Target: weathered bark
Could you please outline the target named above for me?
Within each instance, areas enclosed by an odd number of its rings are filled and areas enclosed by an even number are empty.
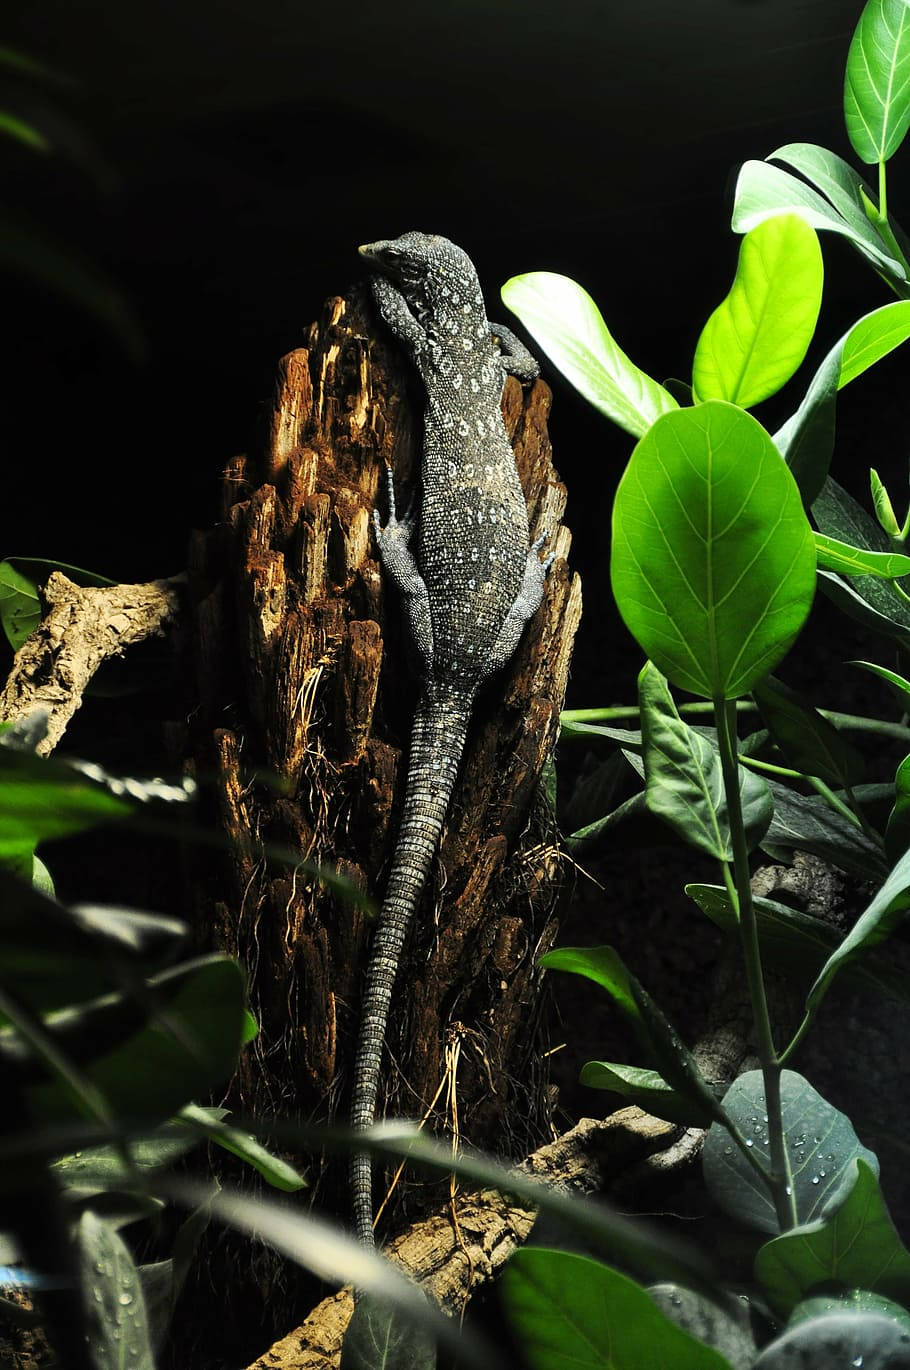
[[[84,692],[103,662],[152,636],[163,636],[177,624],[184,577],[176,577],[146,584],[80,587],[59,572],[53,572],[42,590],[47,612],[29,638],[17,651],[10,674],[0,693],[0,721],[20,720],[39,707],[47,713],[47,732],[36,748],[39,755],[49,755],[62,737],[64,730],[81,705]]]
[[[240,1068],[234,1100],[250,1111],[322,1118],[343,1114],[369,926],[363,912],[322,886],[309,869],[255,854],[258,841],[279,844],[311,862],[332,863],[354,886],[379,896],[397,827],[397,808],[416,686],[407,658],[394,594],[385,594],[371,533],[371,509],[384,501],[384,467],[391,464],[403,508],[419,464],[421,402],[407,362],[382,339],[368,299],[358,293],[331,301],[303,348],[284,358],[258,450],[229,464],[223,484],[223,525],[195,541],[191,571],[198,639],[198,772],[216,776],[213,791],[220,823],[231,845],[198,921],[250,966],[252,1003],[262,1031]],[[554,744],[580,602],[579,584],[566,569],[569,533],[559,526],[566,493],[553,472],[546,424],[551,394],[541,381],[525,392],[510,378],[504,394],[504,412],[528,502],[533,537],[546,528],[555,557],[543,604],[510,665],[479,700],[432,887],[427,892],[401,975],[384,1071],[388,1111],[460,1127],[473,1142],[515,1156],[546,1136],[547,1092],[533,1050],[538,956],[553,940],[561,862],[538,791],[541,772]],[[262,782],[263,771],[279,778],[281,789]]]

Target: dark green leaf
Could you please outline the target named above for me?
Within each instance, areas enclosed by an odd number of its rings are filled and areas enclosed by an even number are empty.
[[[849,1164],[846,1190],[815,1221],[807,1222],[765,1244],[756,1255],[755,1272],[774,1310],[787,1315],[812,1289],[832,1283],[846,1287],[859,1286],[905,1303],[910,1299],[910,1255],[901,1242],[890,1217],[874,1171],[859,1154]]]
[[[816,232],[796,215],[784,215],[760,222],[746,234],[740,247],[736,276],[730,292],[708,320],[697,343],[693,368],[693,388],[699,400],[720,399],[748,408],[776,393],[797,370],[804,358],[816,326],[823,287],[823,263]]]
[[[790,1314],[789,1323],[791,1327],[810,1318],[837,1311],[855,1311],[878,1312],[888,1317],[906,1331],[910,1333],[910,1311],[898,1303],[866,1289],[858,1288],[810,1296],[800,1301]]]
[[[806,1321],[788,1330],[764,1349],[754,1364],[754,1370],[831,1370],[835,1367],[861,1367],[865,1370],[908,1370],[907,1335],[888,1318],[873,1312],[851,1311],[832,1313]]]
[[[614,752],[603,761],[598,761],[578,778],[566,800],[562,812],[562,825],[571,832],[581,829],[609,814],[615,806],[615,795],[623,777],[627,774],[625,761],[620,753]]]
[[[648,1288],[649,1295],[670,1320],[701,1342],[706,1343],[726,1358],[733,1370],[750,1370],[756,1355],[755,1337],[752,1329],[749,1303],[742,1296],[736,1301],[718,1302],[678,1284],[661,1284]]]
[[[897,673],[879,665],[869,662],[856,660],[846,664],[855,665],[867,670],[878,676],[887,683],[896,697],[899,707],[905,712],[910,712],[910,681]]]
[[[97,1370],[155,1370],[144,1299],[138,1274],[130,1252],[116,1231],[89,1211],[83,1214],[78,1227],[77,1237],[82,1275],[85,1312],[89,1328],[89,1345],[92,1358]]]
[[[638,681],[646,782],[646,802],[650,811],[671,825],[687,842],[722,861],[734,858],[721,763],[716,747],[680,718],[664,678],[649,661],[641,672]],[[761,777],[739,767],[739,781],[744,825],[749,849],[757,845],[770,824],[774,805],[767,785]]]
[[[839,1201],[852,1180],[854,1159],[861,1156],[877,1173],[878,1163],[873,1153],[860,1145],[850,1120],[827,1102],[801,1075],[785,1069],[781,1075],[781,1100],[785,1144],[792,1172],[793,1193],[799,1222],[806,1223],[822,1213],[828,1204]],[[758,1231],[777,1234],[779,1227],[771,1194],[721,1124],[712,1124],[704,1145],[703,1168],[706,1184],[717,1204],[736,1220]],[[729,1089],[723,1101],[724,1108],[766,1168],[770,1168],[770,1148],[762,1071],[754,1070],[742,1074]]]
[[[500,1295],[507,1319],[518,1338],[529,1368],[538,1370],[641,1370],[645,1366],[672,1366],[674,1370],[730,1370],[729,1362],[718,1352],[700,1342],[670,1321],[643,1288],[618,1271],[583,1256],[544,1248],[525,1248],[511,1257],[500,1280]]]
[[[752,693],[775,742],[783,754],[787,765],[804,773],[816,776],[829,783],[841,786],[855,783],[862,779],[865,767],[862,753],[826,719],[795,691],[769,674],[754,687]]]
[[[665,1016],[644,988],[628,970],[614,949],[608,946],[590,948],[558,948],[540,957],[539,964],[544,968],[562,970],[589,978],[604,987],[630,1022],[663,1078],[671,1089],[695,1106],[699,1113],[717,1118],[719,1111],[717,1101],[691,1054]]]
[[[890,541],[874,519],[841,487],[829,477],[811,509],[821,532],[858,548],[873,551],[888,552],[892,550]],[[857,576],[852,579],[849,590],[853,599],[857,598],[880,618],[869,620],[870,625],[910,644],[910,607],[891,583],[872,576]],[[822,573],[822,588],[829,592],[832,586],[842,582],[830,579],[831,573]],[[842,594],[836,602],[844,603]]]
[[[820,795],[804,796],[773,780],[767,780],[774,802],[774,816],[760,845],[776,860],[779,853],[797,850],[807,851],[863,879],[885,874],[887,867],[882,851],[862,830],[839,813]]]
[[[910,902],[910,851],[897,863],[854,926],[828,960],[810,990],[806,1002],[807,1013],[813,1017],[834,977],[843,966],[862,952],[883,942],[902,920]]]
[[[795,481],[767,433],[750,415],[725,402],[713,401],[662,416],[636,447],[617,490],[613,513],[612,585],[617,604],[627,625],[652,661],[675,684],[704,697],[733,699],[744,693],[784,655],[809,613],[815,582],[815,549]]]
[[[139,1266],[138,1271],[145,1301],[153,1350],[158,1353],[165,1343],[173,1318],[175,1306],[189,1270],[195,1250],[210,1221],[211,1215],[211,1197],[220,1191],[217,1182],[212,1182],[210,1198],[201,1203],[182,1223],[175,1238],[171,1257],[167,1260]]]
[[[89,1065],[84,1073],[120,1118],[164,1119],[230,1077],[238,1059],[245,1002],[245,977],[238,963],[227,957],[213,955],[187,963],[150,979],[147,987],[157,1012],[151,1022],[129,1037],[118,1041]],[[30,1087],[26,1092],[31,1115],[38,1122],[66,1122],[75,1117],[68,1095],[57,1082]]]
[[[64,763],[37,757],[29,753],[0,748],[0,859],[15,855],[24,849],[30,852],[38,842],[78,832],[96,824],[127,815],[132,808],[125,800],[110,794],[96,784],[84,778]]]
[[[783,162],[797,171],[827,198],[842,218],[860,238],[868,236],[871,228],[863,207],[862,193],[870,194],[869,188],[855,169],[840,157],[821,146],[809,143],[791,143],[778,148],[768,156],[767,161]],[[884,242],[879,246],[886,251]]]
[[[886,851],[890,860],[897,862],[910,848],[910,757],[906,757],[897,769],[895,780],[895,801],[888,821],[885,835]]]
[[[433,1370],[436,1364],[435,1342],[414,1321],[383,1301],[361,1294],[356,1300],[354,1312],[344,1336],[339,1370]]]
[[[579,1078],[583,1085],[616,1093],[653,1116],[688,1127],[708,1127],[712,1116],[697,1104],[675,1092],[658,1073],[648,1069],[601,1061],[589,1061],[582,1068]]]
[[[211,1116],[212,1110],[201,1108],[195,1105],[187,1105],[180,1111],[179,1118],[195,1126],[210,1140],[238,1157],[257,1170],[270,1185],[286,1192],[294,1192],[306,1186],[306,1181],[290,1164],[269,1152],[258,1140],[249,1133],[227,1125],[219,1118]]]
[[[769,899],[754,896],[753,900],[763,960],[786,974],[815,979],[823,965],[842,940],[842,934],[820,919]],[[884,994],[910,1004],[910,984],[903,969],[886,956],[871,953],[844,968],[843,975],[850,983],[880,996]],[[717,926],[732,936],[737,934],[738,922],[726,889],[722,886],[688,884],[685,891]]]
[[[910,8],[905,0],[867,0],[852,40],[848,54],[844,93],[844,109],[847,132],[854,150],[862,161],[869,164],[887,161],[904,140],[910,120]]]
[[[581,286],[567,277],[551,272],[531,272],[508,280],[500,293],[505,304],[520,320],[571,384],[593,405],[634,437],[643,435],[658,416],[678,407],[675,400],[665,389],[635,366],[615,343],[595,302]]]
[[[646,812],[645,795],[643,791],[626,800],[610,813],[571,834],[567,841],[568,850],[575,856],[589,853],[600,844],[612,830],[625,820],[642,817]]]

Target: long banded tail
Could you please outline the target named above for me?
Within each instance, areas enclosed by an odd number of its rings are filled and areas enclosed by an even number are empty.
[[[392,992],[401,957],[402,948],[433,861],[464,747],[471,708],[471,698],[423,691],[415,714],[403,812],[387,889],[375,931],[366,976],[358,1045],[355,1060],[351,1120],[354,1129],[366,1129],[374,1120],[382,1054]],[[355,1233],[364,1245],[374,1246],[371,1159],[366,1153],[355,1154],[351,1171]]]

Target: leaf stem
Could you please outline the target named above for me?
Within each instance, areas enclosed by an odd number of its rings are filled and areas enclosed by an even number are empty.
[[[733,874],[731,894],[738,917],[747,980],[755,1025],[759,1060],[763,1078],[767,1113],[771,1170],[767,1181],[781,1230],[785,1231],[796,1225],[797,1220],[790,1168],[784,1138],[780,1084],[781,1067],[775,1049],[762,971],[760,948],[752,895],[747,843],[743,820],[735,735],[735,706],[720,696],[713,701],[718,747],[722,768],[733,854]]]
[[[899,723],[829,710],[819,709],[819,713],[838,728],[848,731],[869,732],[894,738],[905,743],[910,743],[910,728]],[[595,723],[600,722],[606,723],[639,719],[640,711],[637,705],[622,705],[598,708],[566,710],[560,715],[564,730],[575,724]],[[678,704],[678,711],[682,716],[709,714],[713,711],[713,704],[705,700]],[[747,700],[736,701],[737,713],[752,714],[757,713],[757,706]],[[569,732],[564,734],[568,741],[574,735]]]

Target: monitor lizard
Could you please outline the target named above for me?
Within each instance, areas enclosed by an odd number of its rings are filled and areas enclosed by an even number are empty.
[[[488,322],[476,270],[464,251],[443,237],[410,231],[399,238],[367,244],[358,250],[376,271],[369,284],[380,315],[417,370],[425,391],[420,510],[397,514],[392,471],[388,472],[388,517],[384,526],[374,509],[373,518],[382,568],[400,595],[420,677],[400,829],[367,967],[355,1064],[351,1114],[352,1128],[363,1131],[374,1121],[384,1037],[401,952],[437,848],[465,743],[474,697],[479,687],[511,658],[525,626],[542,601],[545,574],[553,558],[538,556],[546,534],[529,547],[529,518],[500,406],[506,372],[528,383],[540,373],[536,361],[509,329]],[[364,1246],[374,1245],[370,1157],[360,1152],[352,1161],[354,1230]]]

